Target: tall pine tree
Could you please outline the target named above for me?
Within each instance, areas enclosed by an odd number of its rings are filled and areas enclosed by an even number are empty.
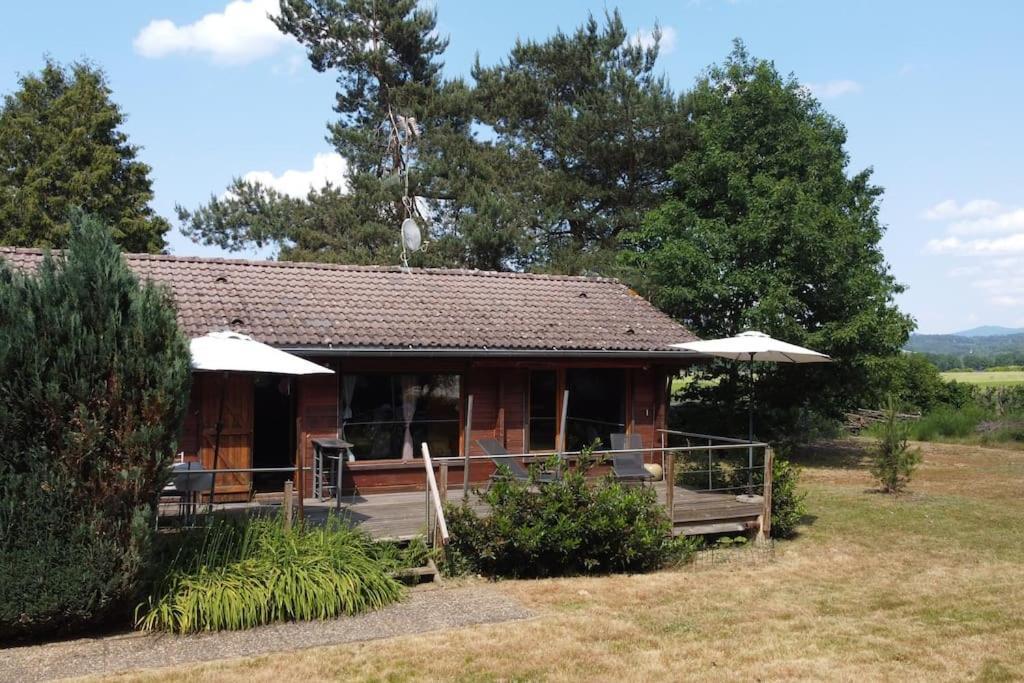
[[[571,35],[559,31],[543,42],[517,41],[506,60],[493,67],[474,66],[475,94],[483,122],[494,128],[498,141],[521,170],[492,189],[512,205],[520,206],[520,216],[536,245],[528,260],[533,267],[571,273],[585,270],[612,271],[620,233],[639,226],[645,213],[654,207],[669,184],[668,170],[686,151],[685,121],[677,99],[664,76],[655,72],[660,40],[645,48],[630,38],[618,10],[607,14],[602,25],[593,15]]]
[[[493,147],[472,136],[473,100],[471,91],[461,80],[443,81],[440,58],[448,42],[436,35],[436,11],[418,7],[415,0],[284,0],[276,24],[306,47],[313,69],[338,73],[337,120],[329,126],[328,140],[349,164],[349,177],[337,181],[347,189],[314,190],[304,199],[289,198],[257,184],[236,180],[226,198],[212,197],[208,204],[195,210],[178,208],[186,233],[207,243],[236,248],[248,243],[280,245],[282,257],[323,260],[394,264],[398,262],[398,225],[410,214],[428,231],[429,248],[411,258],[414,264],[501,268],[516,261],[521,242],[516,225],[502,219],[500,205],[486,204],[500,156]]]

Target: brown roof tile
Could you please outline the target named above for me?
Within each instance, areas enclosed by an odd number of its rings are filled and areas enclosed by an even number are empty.
[[[126,253],[128,264],[141,277],[169,285],[177,305],[180,322],[188,336],[199,336],[213,330],[232,328],[275,346],[343,348],[657,352],[672,351],[667,345],[696,338],[688,331],[618,281],[604,278],[442,269],[416,269],[270,261],[250,261]],[[43,256],[40,250],[2,247],[0,256],[19,268],[35,268]]]

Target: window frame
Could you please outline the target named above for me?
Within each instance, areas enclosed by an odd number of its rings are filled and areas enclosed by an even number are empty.
[[[346,407],[343,394],[344,390],[344,377],[351,376],[374,377],[390,381],[399,380],[404,375],[420,376],[427,375],[432,377],[443,376],[455,377],[457,382],[456,415],[451,419],[413,419],[409,424],[456,424],[456,444],[457,452],[452,455],[461,455],[465,437],[464,431],[465,397],[465,372],[451,369],[437,370],[426,369],[406,370],[392,370],[382,369],[362,371],[342,371],[338,373],[337,403],[338,407],[338,432],[339,436],[345,433],[346,426],[389,425],[404,425],[403,418],[376,422],[365,420],[346,420],[342,417]],[[403,460],[400,448],[395,456],[386,458],[372,457],[357,457],[346,466],[374,465],[387,466],[406,466],[410,463],[416,463],[421,466],[422,454],[414,441],[413,460]]]

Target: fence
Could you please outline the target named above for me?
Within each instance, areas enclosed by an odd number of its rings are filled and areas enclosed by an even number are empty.
[[[305,511],[302,492],[304,483],[304,475],[313,468],[288,466],[282,467],[195,469],[186,469],[175,471],[172,476],[172,483],[159,494],[157,502],[157,526],[162,520],[175,521],[184,526],[195,525],[201,514],[209,514],[216,511],[244,510],[248,513],[252,506],[248,499],[244,501],[214,501],[210,495],[211,489],[215,490],[217,497],[230,496],[231,492],[217,491],[217,487],[212,485],[216,477],[226,475],[272,473],[292,473],[294,477],[285,481],[282,487],[279,508],[285,517],[286,523],[290,524],[294,516],[303,519]],[[277,493],[267,493],[275,498]]]

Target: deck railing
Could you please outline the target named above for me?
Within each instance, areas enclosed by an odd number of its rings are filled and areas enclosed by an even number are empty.
[[[591,456],[603,460],[609,460],[617,454],[641,452],[660,460],[665,484],[665,505],[671,519],[674,513],[675,483],[691,491],[723,494],[733,493],[762,496],[764,511],[761,527],[766,534],[770,528],[771,480],[772,451],[768,443],[711,435],[659,429],[663,446],[622,449],[604,449],[588,451]],[[513,459],[528,465],[545,462],[553,456],[560,466],[571,466],[585,451],[565,451],[560,453],[515,453],[496,455],[463,455],[432,458],[431,470],[442,466],[446,474],[449,467],[460,467],[464,469],[463,497],[468,498],[470,477],[465,474],[475,461],[488,461],[498,463],[506,459]],[[686,445],[667,445],[670,437],[687,439]]]
[[[441,473],[442,483],[440,490],[434,473],[434,466],[430,454],[428,444],[424,442],[421,446],[422,458],[426,475],[427,515],[426,513],[428,535],[431,530],[431,509],[435,513],[432,537],[435,545],[446,545],[449,539],[449,535],[444,513],[444,504],[447,494],[447,464],[443,464]]]
[[[300,521],[304,516],[304,501],[302,493],[305,473],[311,471],[312,467],[283,466],[285,467],[262,467],[242,468],[228,467],[187,469],[174,472],[172,479],[184,478],[185,490],[165,489],[158,494],[156,520],[158,525],[161,518],[177,517],[184,524],[190,526],[196,523],[201,509],[208,514],[218,508],[227,509],[240,504],[234,501],[218,501],[211,498],[211,488],[194,488],[194,482],[203,477],[214,479],[218,476],[244,474],[290,474],[295,475],[283,482],[281,492],[281,507],[286,523],[290,524],[296,513]],[[177,507],[177,515],[170,515],[163,510],[168,507]],[[216,491],[217,498],[224,496],[230,497],[232,492]],[[169,499],[177,499],[176,503],[162,502]],[[262,492],[276,497],[277,492]]]

